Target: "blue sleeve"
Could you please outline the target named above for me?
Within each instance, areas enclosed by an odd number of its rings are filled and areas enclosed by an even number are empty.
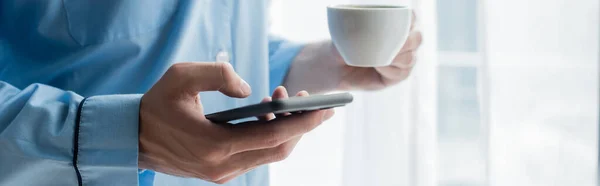
[[[83,185],[87,186],[120,185],[138,185],[138,162],[138,133],[139,103],[142,95],[115,95],[90,97],[85,99],[75,93],[40,84],[31,85],[22,90],[16,88],[5,82],[0,82],[0,185]]]
[[[304,45],[296,43],[291,42],[275,36],[269,36],[269,87],[271,92],[278,86],[282,84],[287,74],[291,64],[295,58],[304,46]]]

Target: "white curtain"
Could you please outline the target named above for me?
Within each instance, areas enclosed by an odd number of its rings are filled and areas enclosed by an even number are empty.
[[[597,0],[382,0],[272,0],[272,32],[294,40],[304,42],[328,39],[326,5],[345,3],[391,4],[409,5],[418,12],[418,29],[423,32],[424,42],[420,50],[417,64],[410,78],[398,85],[380,92],[354,92],[355,102],[345,108],[336,110],[336,117],[303,138],[292,155],[286,160],[271,166],[271,181],[273,186],[418,186],[541,185],[596,185],[598,147],[598,63],[600,54],[599,5]]]
[[[530,186],[565,185],[596,186],[598,148],[598,81],[600,4],[598,0],[505,0],[501,1],[487,0],[483,6],[485,10],[485,26],[487,75],[489,110],[489,182],[493,185],[526,185]]]
[[[379,92],[368,92],[356,93],[358,97],[357,101],[348,108],[344,127],[343,185],[352,186],[379,185],[401,185],[432,186],[436,185],[436,130],[437,106],[436,47],[436,27],[434,14],[420,12],[435,12],[435,0],[406,1],[382,0],[376,2],[365,0],[355,0],[350,2],[368,4],[375,3],[408,5],[415,9],[418,15],[417,29],[423,31],[424,37],[424,43],[419,52],[417,65],[412,73],[410,78],[398,85]]]
[[[342,185],[347,186],[384,185],[436,185],[435,151],[436,145],[436,96],[435,55],[420,55],[419,61],[410,78],[398,85],[379,92],[353,92],[356,101],[346,108],[336,110],[336,117],[313,132],[305,136],[289,159],[271,166],[271,175],[272,185],[298,186],[302,185],[319,186],[329,186]],[[273,2],[271,12],[274,33],[300,42],[315,41],[329,38],[326,19],[326,5],[343,3],[364,4],[385,4],[408,5],[419,11],[435,11],[434,0],[423,0],[419,2],[395,0],[319,0],[289,1],[281,0]],[[435,54],[435,14],[419,15],[419,29],[424,30],[425,42],[420,51],[421,54]]]

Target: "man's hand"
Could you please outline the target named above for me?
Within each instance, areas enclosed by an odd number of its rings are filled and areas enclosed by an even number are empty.
[[[234,71],[229,63],[179,63],[171,67],[163,76],[142,98],[140,110],[140,144],[139,167],[178,176],[198,178],[217,183],[224,183],[258,166],[282,160],[288,156],[301,136],[313,129],[333,115],[333,109],[282,115],[274,119],[273,115],[263,116],[260,120],[233,125],[213,123],[204,117],[203,109],[198,93],[202,91],[213,91],[217,90],[228,96],[242,98],[250,95],[252,89]],[[278,88],[272,97],[277,98],[287,97],[287,93],[284,88]],[[306,92],[301,92],[298,96],[305,96]]]
[[[416,19],[414,13],[411,28],[411,32],[406,42],[401,50],[397,55],[391,65],[383,67],[355,67],[346,65],[343,59],[340,55],[331,41],[310,44],[305,47],[296,58],[290,69],[284,85],[292,90],[308,90],[311,92],[325,92],[335,90],[353,90],[357,89],[368,90],[376,90],[384,88],[397,83],[407,78],[415,64],[415,59],[416,51],[422,43],[422,34],[414,29]]]
[[[416,18],[413,12],[411,30],[410,34],[402,49],[396,56],[392,62],[391,65],[383,67],[373,67],[369,68],[348,66],[344,62],[342,58],[333,45],[331,45],[336,56],[336,60],[338,63],[343,65],[342,78],[338,89],[347,90],[357,89],[372,90],[378,90],[400,82],[408,77],[416,61],[416,51],[422,43],[422,36],[420,32],[414,30],[414,25]]]

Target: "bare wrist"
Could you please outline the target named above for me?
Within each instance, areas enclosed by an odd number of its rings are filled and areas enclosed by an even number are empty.
[[[287,75],[284,85],[292,91],[306,90],[312,93],[320,93],[342,89],[341,82],[345,65],[337,53],[337,52],[331,41],[327,40],[306,45],[294,60]]]

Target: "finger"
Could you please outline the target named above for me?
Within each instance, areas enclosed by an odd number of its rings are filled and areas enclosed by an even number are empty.
[[[411,32],[404,45],[400,52],[399,52],[400,54],[408,52],[417,50],[420,45],[421,45],[422,41],[422,36],[421,32],[417,31],[412,31],[414,32]]]
[[[309,93],[308,92],[303,90],[303,91],[298,92],[296,95],[296,97],[304,97],[309,96]],[[295,112],[294,114],[298,114],[303,112],[301,111],[297,111],[299,112]]]
[[[244,155],[235,155],[230,158],[231,163],[229,163],[231,170],[239,169],[241,167],[246,167],[239,170],[219,180],[215,181],[215,183],[223,184],[243,174],[244,174],[260,165],[264,164],[267,158],[263,157],[259,157],[262,152],[250,153],[241,153]],[[284,148],[290,146],[294,146],[298,143],[302,136],[299,136],[292,139],[278,146],[286,146],[279,148]],[[297,92],[297,96],[305,96],[309,94],[305,91]],[[283,93],[282,90],[284,89],[278,89],[276,88],[275,92]],[[282,93],[277,96],[283,95]]]
[[[286,89],[283,87],[280,86],[275,90],[273,95],[275,99],[283,99],[288,98],[288,94],[289,95]],[[301,91],[296,94],[297,97],[309,96],[309,93],[306,91]],[[290,113],[285,113],[281,114],[277,114],[277,116],[287,116],[292,114]],[[281,87],[281,89],[279,88]],[[300,113],[299,111],[298,113]],[[278,98],[275,98],[276,97]]]
[[[405,69],[392,66],[388,66],[390,67],[376,68],[376,69],[383,84],[388,85],[392,85],[401,81],[405,79],[409,76],[412,69],[410,68]]]
[[[268,121],[274,119],[275,119],[275,115],[272,113],[268,113],[270,114],[267,114],[263,116],[257,116],[258,120],[263,121]],[[270,97],[266,97],[260,102],[263,103],[272,101],[272,98]]]
[[[194,96],[203,91],[219,91],[228,96],[235,97],[246,97],[250,95],[251,91],[250,87],[234,70],[230,63],[223,62],[198,62],[194,63],[179,63],[172,66],[167,72],[169,76],[168,78],[174,78],[170,82],[177,82],[183,91]]]
[[[393,84],[407,78],[415,63],[416,62],[414,52],[405,53],[398,55],[390,66],[375,68],[381,79],[384,83],[389,84]]]
[[[304,90],[299,92],[295,95],[298,97],[302,97],[309,96],[309,93],[306,91]]]
[[[269,97],[265,98],[260,102],[262,103],[271,101],[274,99],[278,99],[287,98],[287,91],[284,86],[279,86],[273,91],[275,92],[271,95],[274,97]],[[258,117],[259,120],[263,121],[267,121],[271,120],[275,118],[275,115],[272,113],[266,114],[268,115]]]
[[[241,166],[246,166],[252,168],[262,165],[275,162],[281,161],[287,158],[292,152],[295,147],[302,137],[302,136],[295,137],[289,141],[277,146],[272,148],[248,151],[233,155],[229,160],[233,162],[232,165]]]
[[[273,148],[286,142],[295,137],[297,137],[312,130],[318,126],[324,121],[332,117],[334,113],[332,109],[327,109],[325,110],[305,112],[301,114],[297,114],[275,119],[267,122],[248,122],[236,125],[234,125],[231,131],[233,134],[230,143],[233,154],[246,151],[269,148]]]
[[[415,64],[416,60],[416,57],[415,52],[414,52],[410,51],[412,52],[402,53],[400,54],[395,57],[390,67],[394,67],[402,69],[408,69],[412,68]]]
[[[291,140],[284,143],[273,148],[250,151],[243,152],[235,155],[231,156],[230,160],[234,166],[239,167],[248,167],[232,175],[226,177],[218,182],[224,183],[229,181],[240,175],[244,174],[253,169],[261,165],[278,161],[280,161],[288,157],[302,137],[302,135],[292,138]],[[299,96],[306,96],[309,94],[305,91],[302,91],[297,94]],[[333,113],[332,111],[332,115],[327,117],[332,117]]]
[[[273,98],[276,99],[280,99],[286,97],[288,97],[288,93],[286,88],[282,86],[277,86],[279,87],[276,87],[272,94]]]
[[[288,94],[287,90],[286,88],[282,86],[278,86],[274,91],[272,95],[273,99],[285,99],[289,97]],[[276,118],[278,116],[286,116],[291,114],[289,113],[279,113],[281,114],[276,114]]]

